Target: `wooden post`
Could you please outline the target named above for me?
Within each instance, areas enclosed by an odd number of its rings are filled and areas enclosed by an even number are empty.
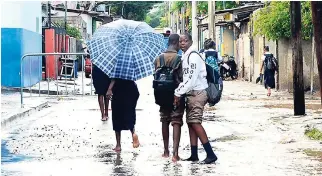
[[[213,2],[212,0],[208,0],[208,29],[209,33],[208,38],[213,39],[214,39],[214,21],[213,6]]]
[[[305,115],[305,100],[304,91],[303,70],[303,54],[301,40],[302,40],[301,33],[301,2],[299,1],[291,1],[290,3],[291,25],[291,29],[292,51],[292,56],[293,78],[293,86],[294,108],[294,115]]]
[[[312,17],[314,35],[315,53],[316,54],[315,57],[317,61],[318,70],[319,74],[320,86],[321,104],[322,106],[322,2],[318,1],[311,1]]]

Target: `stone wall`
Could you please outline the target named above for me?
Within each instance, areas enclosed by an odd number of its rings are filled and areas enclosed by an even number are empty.
[[[280,88],[282,89],[286,89],[290,91],[292,91],[293,87],[293,82],[292,84],[293,79],[292,74],[292,50],[291,41],[288,39],[282,39],[278,41],[278,57],[280,65],[280,69],[279,67],[280,72],[279,76],[280,82],[279,80]],[[312,56],[312,42],[311,40],[305,41],[307,40],[302,40],[303,60],[303,67],[304,85],[304,89],[306,90],[310,90],[311,81],[310,70],[311,72]],[[318,90],[320,86],[319,85],[319,80],[316,59],[314,61],[314,73],[313,86],[314,90]]]

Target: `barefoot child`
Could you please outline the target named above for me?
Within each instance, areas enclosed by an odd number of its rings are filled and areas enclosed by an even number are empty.
[[[168,44],[168,49],[158,57],[155,61],[155,83],[162,84],[162,76],[160,76],[163,68],[166,68],[164,75],[168,74],[172,76],[170,76],[166,77],[173,83],[172,87],[167,85],[163,87],[154,85],[155,90],[154,91],[156,102],[160,107],[160,112],[162,127],[162,133],[164,145],[164,150],[163,157],[169,157],[169,128],[170,122],[173,127],[173,153],[172,160],[175,162],[179,160],[179,156],[178,151],[180,140],[181,131],[181,127],[183,124],[182,118],[183,118],[185,104],[184,103],[184,97],[181,98],[181,102],[178,107],[174,107],[173,102],[174,101],[173,96],[175,88],[177,87],[182,80],[182,76],[181,59],[177,53],[179,50],[179,34],[170,34]],[[171,75],[171,72],[174,74]]]

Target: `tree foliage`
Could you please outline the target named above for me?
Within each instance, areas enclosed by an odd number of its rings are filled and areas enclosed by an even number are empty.
[[[124,18],[133,20],[138,21],[144,21],[149,11],[153,8],[155,4],[159,3],[161,2],[155,1],[103,1],[105,2],[100,2],[101,4],[103,3],[107,5],[111,6],[111,14],[114,15],[122,15],[122,8],[123,10],[123,14]]]
[[[217,1],[215,2],[216,10],[220,10],[234,8],[238,6],[238,4],[234,1]],[[174,11],[180,11],[180,10],[183,6],[187,6],[186,7],[190,5],[189,9],[191,10],[191,1],[177,1],[173,3],[171,10]],[[205,16],[208,12],[208,1],[199,1],[197,5],[197,10],[199,14],[204,14]]]
[[[291,36],[290,17],[290,1],[274,1],[255,13],[254,14],[252,19],[254,23],[254,34],[263,35],[269,39],[276,40],[282,38],[288,38]],[[302,29],[302,35],[303,39],[310,39],[313,27],[312,23],[310,3],[309,1],[301,1]]]
[[[160,3],[152,10],[153,11],[148,13],[145,19],[145,22],[150,25],[150,26],[154,28],[159,27],[167,27],[168,25],[168,17],[166,8],[165,3]]]
[[[78,28],[72,26],[68,24],[67,23],[66,30],[67,35],[70,35],[68,36],[73,37],[77,39],[82,39],[82,37],[81,33],[78,29]]]

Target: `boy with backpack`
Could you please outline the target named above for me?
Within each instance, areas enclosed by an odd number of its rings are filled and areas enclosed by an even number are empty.
[[[219,68],[218,64],[219,58],[218,52],[214,49],[215,47],[215,43],[211,39],[207,39],[204,43],[204,47],[205,49],[203,53],[204,59],[205,57],[205,61],[208,65],[212,66],[219,74]]]
[[[267,96],[271,96],[271,89],[274,89],[275,87],[275,74],[278,70],[278,64],[277,60],[273,55],[273,54],[269,52],[269,46],[265,46],[264,49],[264,54],[262,60],[262,64],[260,68],[261,69],[260,72],[262,75],[262,71],[264,68],[264,85],[267,90]]]
[[[180,141],[181,131],[181,127],[183,124],[183,117],[185,106],[185,101],[184,97],[180,97],[180,103],[177,107],[173,105],[174,99],[174,92],[182,80],[182,74],[181,57],[177,54],[180,49],[179,46],[179,40],[180,36],[177,34],[170,34],[168,42],[168,49],[155,59],[155,69],[153,85],[156,104],[160,105],[160,113],[162,125],[162,133],[164,145],[164,150],[163,157],[169,157],[169,128],[170,122],[173,127],[173,155],[172,160],[175,162],[179,160],[178,150]]]

